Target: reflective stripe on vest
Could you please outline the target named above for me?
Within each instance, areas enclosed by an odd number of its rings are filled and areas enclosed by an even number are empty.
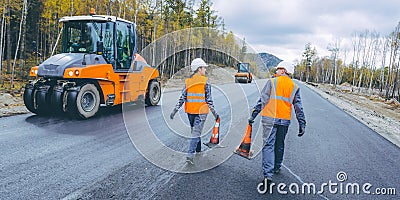
[[[190,78],[186,79],[185,84],[186,82],[186,86],[187,98],[185,104],[185,111],[186,113],[195,114],[207,114],[209,111],[208,104],[206,103],[205,94],[205,86],[207,81],[207,77],[196,74]]]
[[[267,116],[273,118],[284,119],[289,120],[291,119],[292,105],[296,92],[298,88],[297,84],[292,81],[289,77],[285,76],[281,76],[273,79],[272,83],[271,93],[269,101],[264,107],[261,113],[262,116]]]

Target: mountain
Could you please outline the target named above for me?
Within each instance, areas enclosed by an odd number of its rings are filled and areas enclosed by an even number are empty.
[[[282,61],[282,60],[275,56],[271,54],[267,53],[259,53],[259,55],[262,61],[264,62],[266,69],[269,69],[271,67],[275,67],[278,63]]]

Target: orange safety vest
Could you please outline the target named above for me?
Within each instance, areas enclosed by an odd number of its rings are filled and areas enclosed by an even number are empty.
[[[297,84],[287,76],[279,76],[279,77],[271,79],[272,87],[270,98],[268,103],[266,104],[261,112],[261,115],[273,118],[283,119],[287,120],[291,120],[292,107],[292,103],[296,92],[298,88]]]
[[[205,86],[208,79],[207,77],[196,74],[191,77],[192,78],[187,78],[185,81],[186,85],[187,99],[185,103],[185,111],[186,113],[195,114],[206,114],[209,112],[209,108],[205,98]]]

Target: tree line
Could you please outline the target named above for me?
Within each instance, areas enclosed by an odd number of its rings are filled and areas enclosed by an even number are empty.
[[[294,76],[300,80],[308,82],[325,83],[333,84],[334,86],[346,83],[350,84],[357,89],[355,92],[361,92],[369,94],[377,93],[386,99],[395,98],[400,101],[400,90],[399,71],[400,57],[399,53],[400,47],[400,22],[389,35],[383,36],[375,31],[367,30],[353,33],[351,49],[341,48],[341,39],[336,39],[328,45],[327,49],[331,52],[331,56],[319,57],[316,49],[312,47],[311,43],[307,43],[301,59],[297,66]],[[350,59],[349,63],[345,62]]]
[[[96,14],[116,16],[136,23],[138,36],[137,41],[138,51],[140,51],[153,42],[165,35],[180,30],[196,27],[202,27],[214,29],[218,29],[225,33],[224,20],[217,15],[216,11],[211,8],[212,4],[211,0],[139,0],[123,1],[115,0],[40,0],[3,0],[3,4],[0,8],[1,17],[0,28],[0,75],[11,74],[22,78],[26,78],[30,67],[38,64],[52,55],[58,37],[61,29],[61,26],[58,21],[63,16],[89,15],[90,8],[95,8]],[[230,60],[229,56],[223,53],[218,53],[205,50],[199,53],[207,60],[211,60],[211,58],[218,60]],[[237,45],[233,49],[241,48],[234,41],[233,33],[223,34],[222,38],[217,41],[226,45]],[[187,65],[187,61],[199,50],[190,50],[185,53],[179,53],[185,57],[181,58]],[[164,65],[171,65],[179,59],[175,56],[174,58],[170,58]],[[36,48],[40,54],[33,54]],[[169,70],[167,74],[172,72],[178,69]],[[232,65],[233,61],[226,64]]]
[[[246,46],[244,42],[234,36],[232,32],[227,33],[217,29],[210,29],[206,27],[197,27],[174,32],[164,35],[155,42],[150,45],[145,47],[142,51],[143,55],[147,62],[154,66],[158,66],[162,76],[169,78],[180,69],[190,65],[191,60],[197,57],[201,57],[208,63],[220,66],[235,66],[238,61],[248,61],[252,59],[248,55]]]

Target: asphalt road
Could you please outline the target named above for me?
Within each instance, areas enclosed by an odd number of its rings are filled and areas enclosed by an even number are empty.
[[[399,159],[400,149],[358,121],[302,85],[301,92],[307,123],[306,133],[302,138],[297,137],[298,125],[295,119],[291,124],[286,140],[284,166],[281,172],[274,176],[274,183],[282,185],[279,190],[277,186],[273,187],[272,194],[259,194],[256,187],[262,178],[261,161],[260,116],[253,127],[253,149],[256,155],[251,161],[231,153],[240,143],[245,128],[250,106],[256,103],[259,96],[257,84],[225,84],[213,88],[213,95],[217,110],[221,117],[221,144],[226,147],[209,149],[203,145],[204,152],[196,156],[194,167],[185,164],[185,154],[189,130],[186,117],[182,110],[173,121],[167,118],[179,96],[179,91],[165,92],[159,106],[143,109],[124,106],[122,114],[118,109],[103,109],[97,117],[87,120],[80,121],[59,117],[41,117],[31,114],[0,118],[0,199],[263,199],[267,198],[276,199],[399,199],[400,181],[399,175],[400,163]],[[207,143],[213,123],[212,116],[209,115],[202,140]],[[314,183],[316,192],[324,190],[323,194],[308,194],[307,188]],[[371,193],[384,192],[393,192],[395,188],[396,195],[379,195]],[[359,184],[358,193],[351,191],[351,187]],[[344,171],[346,178],[336,176]],[[257,83],[262,87],[266,81],[262,80]],[[300,194],[295,194],[298,185]],[[363,185],[365,190],[372,194],[364,194]]]

